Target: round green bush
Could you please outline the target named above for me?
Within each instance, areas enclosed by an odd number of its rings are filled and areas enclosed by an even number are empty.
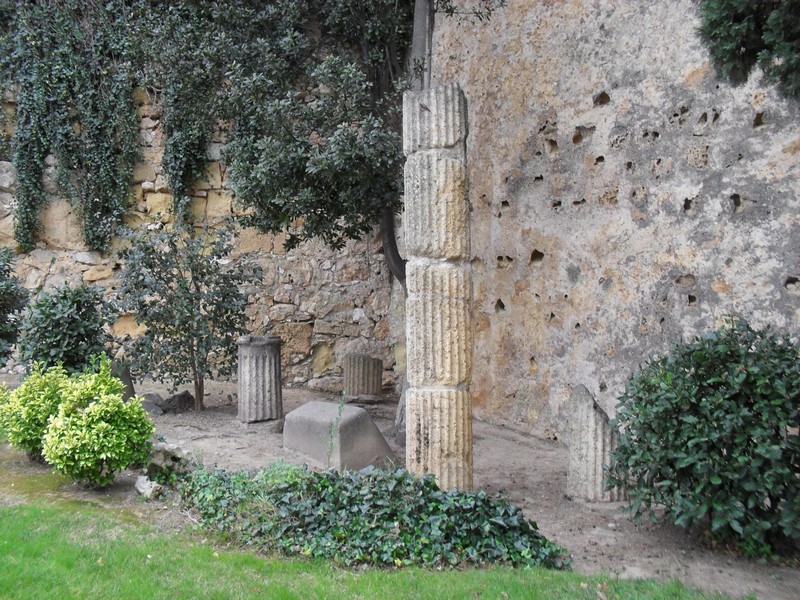
[[[788,539],[800,537],[800,354],[800,349],[788,336],[771,334],[769,330],[755,331],[743,320],[728,319],[720,330],[674,346],[668,356],[652,358],[631,377],[617,407],[616,422],[621,431],[619,447],[612,455],[608,485],[627,488],[633,513],[638,517],[656,505],[665,505],[677,525],[707,529],[715,539],[734,541],[745,554],[764,555],[779,550]]]
[[[82,285],[74,287],[65,284],[39,294],[25,309],[20,327],[19,348],[20,357],[26,363],[43,362],[47,367],[62,364],[69,373],[81,372],[89,366],[92,357],[103,353],[106,336],[103,329],[109,323],[110,315],[104,302],[102,290],[98,287]]]
[[[113,483],[115,473],[132,465],[145,463],[151,448],[151,438],[155,431],[153,424],[143,407],[139,398],[133,398],[126,403],[119,394],[102,394],[87,405],[67,399],[61,405],[57,416],[51,419],[43,440],[43,453],[45,460],[57,470],[76,481],[87,482],[98,487],[104,487]]]
[[[46,430],[49,418],[57,413],[62,397],[62,390],[69,380],[69,375],[60,365],[46,369],[40,362],[33,366],[32,372],[15,391],[5,393],[5,400],[0,402],[0,429],[5,430],[11,445],[25,452],[32,458],[37,459],[41,457],[43,436]]]

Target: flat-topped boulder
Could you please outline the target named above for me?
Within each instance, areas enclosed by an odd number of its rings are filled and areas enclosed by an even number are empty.
[[[312,401],[285,415],[284,428],[284,448],[297,453],[308,459],[309,463],[322,468],[334,468],[340,471],[347,469],[358,470],[370,465],[379,466],[387,466],[397,462],[392,450],[366,410],[354,406],[322,401]]]

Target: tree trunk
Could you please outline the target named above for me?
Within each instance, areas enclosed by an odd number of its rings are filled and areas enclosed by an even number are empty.
[[[391,271],[405,289],[405,278],[406,280],[405,268],[406,262],[400,255],[397,247],[394,223],[394,213],[391,208],[385,207],[381,216],[382,241],[384,253]]]
[[[204,377],[195,372],[194,379],[195,410],[197,412],[203,411],[205,407],[204,406]]]

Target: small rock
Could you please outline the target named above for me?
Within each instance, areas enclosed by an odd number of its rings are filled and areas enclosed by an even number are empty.
[[[135,484],[135,488],[138,493],[148,499],[158,498],[163,493],[164,489],[162,485],[156,482],[152,481],[146,476],[138,476]]]

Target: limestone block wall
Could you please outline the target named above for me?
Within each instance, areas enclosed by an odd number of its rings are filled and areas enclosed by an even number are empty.
[[[432,85],[454,81],[463,87],[471,112],[467,148],[474,294],[475,344],[471,388],[476,415],[525,430],[567,440],[570,388],[583,384],[610,415],[630,373],[650,352],[665,352],[670,342],[718,325],[727,312],[746,316],[754,326],[800,332],[800,103],[781,100],[755,73],[745,85],[735,88],[717,79],[707,53],[696,34],[698,21],[695,2],[588,1],[538,2],[511,0],[486,23],[437,17],[433,35]]]
[[[262,266],[264,276],[262,284],[249,289],[249,333],[256,335],[279,335],[282,339],[282,374],[285,385],[306,385],[326,391],[341,392],[343,356],[353,353],[368,354],[382,361],[384,385],[395,383],[396,356],[404,362],[404,332],[389,318],[392,293],[390,273],[382,252],[379,232],[362,241],[352,242],[336,253],[319,243],[307,243],[292,251],[284,250],[283,235],[263,235],[249,229],[241,231],[233,260],[250,259]],[[80,223],[73,207],[56,194],[54,161],[50,160],[46,175],[48,189],[53,195],[50,205],[42,212],[43,230],[34,251],[16,257],[16,271],[27,289],[34,291],[65,283],[87,283],[103,287],[109,299],[113,298],[122,266],[113,251],[106,255],[89,251],[82,242]],[[129,223],[134,226],[170,221],[171,194],[160,164],[164,152],[160,109],[145,93],[138,93],[136,99],[140,120],[141,163],[135,166]],[[224,159],[224,139],[217,136],[209,146],[207,176],[192,189],[194,213],[212,225],[235,212]],[[14,172],[11,163],[0,159],[0,245],[16,247],[13,237]],[[140,332],[132,315],[122,315],[113,328],[117,337]]]

